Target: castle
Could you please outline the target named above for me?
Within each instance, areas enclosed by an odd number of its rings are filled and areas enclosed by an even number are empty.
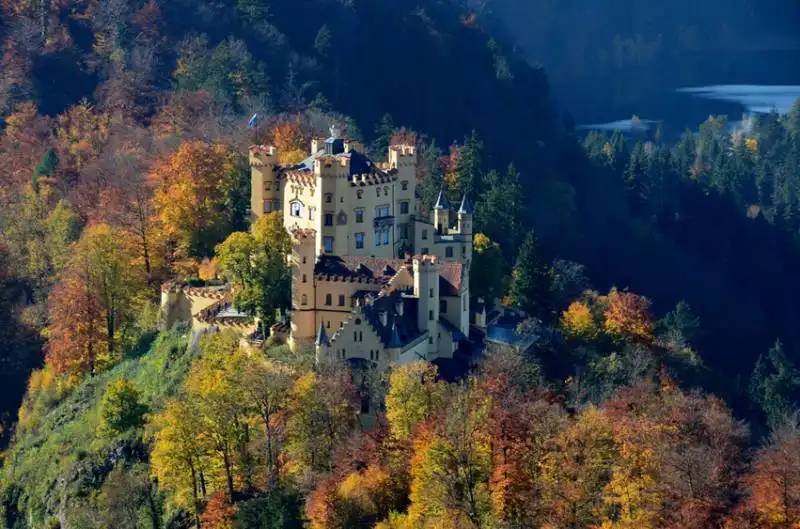
[[[329,139],[312,139],[310,157],[293,166],[280,166],[274,146],[254,146],[250,148],[251,182],[251,209],[253,217],[279,211],[292,238],[292,300],[289,345],[294,349],[315,346],[318,359],[361,360],[381,368],[418,359],[451,358],[468,335],[470,318],[469,271],[472,254],[472,206],[465,196],[451,224],[451,208],[443,191],[439,195],[431,221],[421,216],[417,187],[415,147],[408,145],[391,145],[386,163],[375,163],[366,156],[361,145],[341,138],[332,126]]]

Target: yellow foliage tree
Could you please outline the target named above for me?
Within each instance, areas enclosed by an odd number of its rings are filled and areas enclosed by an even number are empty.
[[[592,313],[586,302],[577,301],[570,304],[567,310],[562,313],[561,322],[561,327],[564,333],[569,337],[576,340],[589,341],[593,340],[598,337],[599,330]]]
[[[407,438],[417,425],[431,417],[443,402],[445,389],[445,384],[437,380],[438,370],[434,365],[423,361],[417,361],[400,366],[393,371],[390,377],[390,388],[386,398],[386,414],[392,434],[399,439]]]

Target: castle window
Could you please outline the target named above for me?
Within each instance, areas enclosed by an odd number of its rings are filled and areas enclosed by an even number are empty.
[[[329,330],[330,326],[330,320],[328,320],[326,326]]]
[[[361,323],[361,319],[357,318],[355,320],[355,325],[360,325]]]
[[[431,346],[433,343],[433,338],[431,337],[430,336],[428,342]]]
[[[308,275],[304,274],[302,276],[302,283],[307,283],[307,276]]]
[[[431,288],[429,290],[429,298],[434,298],[434,290],[435,289]]]
[[[356,248],[359,249],[363,249],[364,247],[364,241],[365,235],[363,232],[359,232],[355,234],[355,240]]]
[[[424,256],[425,255],[429,254],[429,248],[425,247],[424,246],[421,250],[421,252]]]
[[[338,215],[337,221],[339,225],[346,225],[347,223],[347,216],[344,212],[340,212]]]
[[[434,320],[434,312],[433,310],[429,310],[429,320],[432,321]]]
[[[309,207],[309,220],[315,220],[316,207]]]
[[[409,212],[409,201],[400,201],[400,213],[403,214],[408,214]]]
[[[452,258],[453,256],[453,250],[452,246],[447,246],[445,250],[445,254],[446,258]]]
[[[375,246],[380,246],[381,244],[381,231],[379,230],[375,230],[374,234]]]
[[[267,201],[264,205],[264,213],[268,213],[272,212],[272,201]]]
[[[340,204],[344,202],[344,197],[342,197],[344,196],[340,197]]]
[[[332,303],[332,298],[331,294],[326,294],[325,300],[325,304],[326,306],[330,306]]]
[[[357,190],[357,197],[358,199],[362,199],[363,195],[363,190]]]
[[[302,258],[302,264],[306,264],[307,260],[307,259],[304,255]]]
[[[333,226],[333,216],[335,216],[331,213],[325,213],[324,218],[324,225],[327,226]]]
[[[300,202],[295,201],[290,204],[290,212],[291,216],[297,217],[301,217],[301,212],[302,206]]]
[[[382,241],[384,245],[388,245],[389,243],[389,229],[387,228],[388,229],[384,229],[382,235]]]
[[[280,191],[280,184],[279,182],[275,182],[274,185],[274,190],[276,191]]]
[[[333,196],[334,195],[330,193],[326,193],[325,196],[325,203],[332,203]]]
[[[462,258],[465,258],[466,256],[466,246],[463,246],[462,244],[461,251]]]
[[[428,238],[428,231],[427,229],[423,229],[422,231],[422,235],[421,236],[422,240],[427,240]]]
[[[301,306],[307,306],[308,302],[308,300],[307,295],[303,294],[301,297]]]
[[[440,300],[440,312],[442,312],[446,313],[447,311],[447,301],[445,300]]]
[[[387,205],[380,205],[382,206],[377,206],[375,209],[375,216],[376,218],[387,217],[389,216],[389,206]]]
[[[380,187],[376,187],[376,194],[379,198],[381,195],[381,191]]]
[[[375,350],[375,361],[379,361],[379,350]]]
[[[338,300],[338,306],[343,307],[345,306],[345,295],[339,295]]]
[[[359,342],[363,342],[363,332],[361,331],[358,332],[359,336]]]
[[[325,253],[333,253],[334,240],[333,237],[324,237],[323,240],[323,246]]]
[[[406,180],[402,181],[401,182],[401,188],[404,192],[405,191],[408,189],[408,181],[404,181]]]
[[[389,196],[389,190],[388,186],[385,186],[384,188],[384,192],[386,196]]]
[[[355,210],[355,222],[358,223],[363,223],[364,221],[364,208],[360,208]]]

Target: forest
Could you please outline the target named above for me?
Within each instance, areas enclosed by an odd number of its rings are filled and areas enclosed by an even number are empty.
[[[712,116],[677,139],[664,134],[636,137],[594,132],[580,138],[541,67],[531,66],[486,3],[451,0],[394,1],[304,0],[301,18],[295,2],[254,0],[0,0],[0,363],[1,512],[4,528],[382,528],[788,528],[800,523],[800,436],[796,412],[800,404],[800,279],[800,102],[787,114],[756,115],[748,129],[730,129],[726,116]],[[166,330],[159,325],[160,286],[173,278],[200,283],[217,272],[237,286],[237,307],[268,321],[288,305],[287,236],[275,215],[249,225],[249,145],[273,143],[285,164],[307,155],[311,137],[325,134],[332,122],[381,161],[390,143],[416,143],[422,211],[428,211],[442,188],[456,205],[465,193],[476,203],[472,295],[519,306],[532,315],[541,338],[531,352],[492,346],[467,377],[451,378],[435,364],[412,362],[384,374],[314,361],[273,339],[247,355],[231,333],[201,335],[182,325]],[[365,397],[374,405],[361,414]]]

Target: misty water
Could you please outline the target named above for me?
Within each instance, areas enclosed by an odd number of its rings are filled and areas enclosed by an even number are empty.
[[[693,130],[710,115],[727,114],[733,127],[739,126],[743,117],[749,114],[776,111],[785,114],[800,96],[800,51],[768,51],[755,53],[742,53],[733,58],[729,56],[724,57],[726,69],[714,68],[715,54],[692,58],[699,65],[691,68],[693,75],[673,75],[669,72],[622,71],[605,79],[596,79],[591,83],[574,84],[565,88],[564,102],[574,116],[578,130],[620,130],[624,132],[646,131],[661,123],[668,134],[678,134],[688,128]]]

